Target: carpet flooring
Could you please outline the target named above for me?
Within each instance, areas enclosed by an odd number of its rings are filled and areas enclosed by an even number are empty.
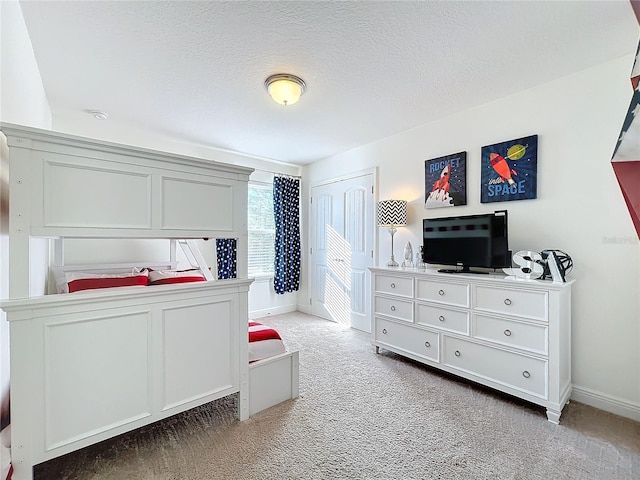
[[[241,423],[234,418],[236,397],[232,396],[36,466],[35,480],[133,480],[142,479],[175,480],[399,479],[620,480],[640,480],[640,424],[572,401],[564,410],[559,426],[547,421],[544,409],[443,373],[383,350],[377,355],[366,334],[299,312],[263,318],[261,322],[278,328],[290,350],[300,350],[300,398],[279,404]]]

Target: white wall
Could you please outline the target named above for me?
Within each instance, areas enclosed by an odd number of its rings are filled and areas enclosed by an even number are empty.
[[[628,56],[553,82],[480,106],[307,166],[304,175],[308,184],[378,165],[379,199],[405,199],[409,201],[409,226],[398,230],[395,241],[397,255],[408,240],[415,247],[421,244],[421,222],[424,217],[450,216],[453,210],[424,210],[424,160],[467,150],[467,206],[453,207],[456,215],[480,213],[507,208],[509,212],[510,248],[514,251],[529,249],[538,251],[546,248],[561,249],[570,254],[576,265],[570,277],[576,279],[573,290],[573,337],[572,346],[574,399],[640,420],[640,283],[639,242],[609,161],[633,92],[628,78],[634,58]],[[534,200],[480,204],[480,159],[483,146],[526,136],[539,134],[538,175],[538,198]],[[390,238],[385,228],[378,230],[378,260],[389,258]],[[303,295],[309,297],[306,283]]]
[[[19,123],[41,128],[51,128],[51,114],[20,7],[16,1],[0,1],[0,121],[4,122]],[[7,298],[9,294],[8,269],[8,191],[7,151],[5,142],[0,142],[0,298]],[[0,310],[0,403],[4,405],[8,400],[7,391],[9,383],[9,345],[8,324],[5,313]]]
[[[41,79],[20,6],[16,0],[3,0],[0,5],[0,121],[26,125],[41,128],[51,128],[51,113]]]

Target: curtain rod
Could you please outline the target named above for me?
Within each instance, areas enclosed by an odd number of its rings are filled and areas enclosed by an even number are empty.
[[[303,176],[287,174],[278,173],[274,173],[274,176],[286,177],[290,178],[301,179],[302,177]]]
[[[261,172],[273,174],[275,176],[280,176],[294,178],[301,179],[302,177],[303,176],[282,173],[256,168],[255,171],[259,171]]]

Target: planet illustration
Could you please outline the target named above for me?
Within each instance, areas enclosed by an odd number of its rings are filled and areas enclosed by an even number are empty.
[[[508,149],[507,153],[507,157],[511,160],[519,160],[525,155],[528,145],[515,144]]]

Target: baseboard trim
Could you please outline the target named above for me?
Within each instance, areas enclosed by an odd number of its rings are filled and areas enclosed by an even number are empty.
[[[297,311],[307,314],[312,315],[311,308],[310,306],[302,305],[303,304],[298,304],[297,307]]]
[[[602,410],[640,422],[640,404],[631,402],[617,397],[592,390],[587,388],[574,385],[572,390],[571,399]]]
[[[259,310],[250,311],[248,315],[250,319],[256,319],[266,317],[272,315],[282,314],[296,311],[298,306],[294,304],[292,305],[288,305],[277,307],[270,308]]]

